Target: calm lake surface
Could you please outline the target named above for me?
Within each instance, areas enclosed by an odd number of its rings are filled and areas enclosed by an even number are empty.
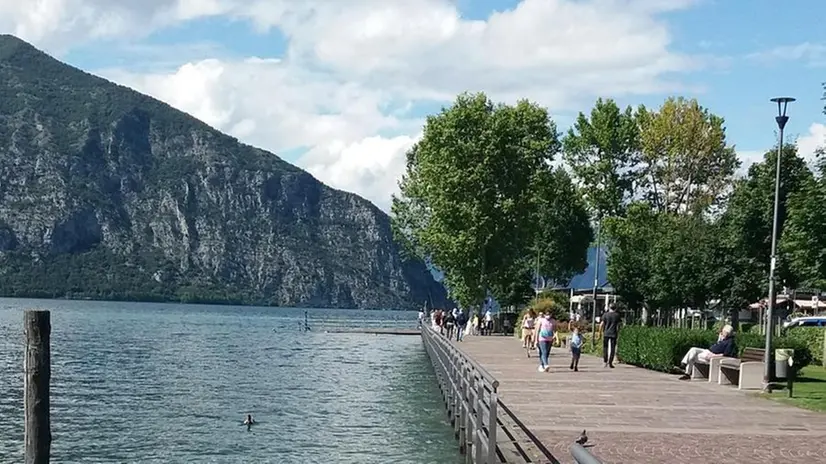
[[[456,444],[444,414],[433,372],[419,337],[322,333],[325,328],[378,326],[415,328],[415,312],[307,309],[311,332],[301,333],[305,309],[129,303],[0,299],[0,463],[23,462],[23,405],[22,392],[23,308],[51,309],[52,331],[52,361],[51,406],[53,463],[228,463],[240,462],[305,463],[460,463]],[[242,421],[248,412],[259,422],[248,432]]]

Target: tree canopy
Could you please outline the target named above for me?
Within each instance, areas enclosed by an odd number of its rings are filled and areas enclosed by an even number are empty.
[[[598,99],[588,118],[584,113],[580,113],[564,140],[564,159],[582,188],[582,194],[595,218],[617,216],[622,214],[628,202],[632,199],[634,184],[638,175],[640,138],[637,117],[629,106],[622,112],[613,100]]]
[[[427,119],[422,138],[407,154],[407,169],[400,183],[400,195],[393,197],[392,216],[394,231],[408,250],[418,256],[427,257],[446,274],[446,282],[452,296],[464,306],[481,302],[490,290],[503,303],[518,303],[525,299],[524,286],[518,283],[532,270],[536,253],[540,254],[540,267],[564,275],[583,270],[583,261],[571,256],[584,255],[586,248],[570,248],[577,243],[546,222],[577,220],[585,215],[584,208],[566,176],[553,170],[551,163],[561,147],[555,125],[544,108],[525,100],[514,105],[494,104],[482,93],[460,95],[452,106]],[[573,224],[574,230],[582,230],[582,225]]]
[[[716,299],[726,308],[737,310],[765,296],[768,280],[777,149],[771,149],[743,175],[735,175],[740,165],[734,147],[727,142],[725,121],[693,99],[670,97],[657,109],[620,107],[612,99],[598,99],[589,113],[580,113],[561,141],[547,110],[525,100],[514,105],[494,104],[483,94],[463,94],[448,108],[427,120],[422,140],[409,151],[406,171],[393,204],[393,225],[398,236],[416,256],[426,257],[447,274],[450,291],[462,304],[479,303],[489,290],[503,304],[519,304],[532,295],[531,277],[537,270],[545,277],[565,281],[585,269],[587,248],[595,237],[589,221],[602,222],[608,250],[608,279],[629,308],[672,311],[683,308],[703,308]],[[820,288],[826,287],[826,208],[826,154],[815,163],[800,157],[794,142],[782,146],[779,214],[780,254],[778,278],[781,285]],[[553,167],[559,153],[565,166]]]

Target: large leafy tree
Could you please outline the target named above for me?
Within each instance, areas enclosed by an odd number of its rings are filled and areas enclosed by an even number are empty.
[[[800,190],[789,193],[786,221],[781,241],[781,250],[791,274],[795,275],[800,285],[812,288],[826,289],[826,234],[823,230],[826,219],[826,162],[826,139],[817,151],[816,171],[817,178],[807,177],[800,182]],[[826,100],[826,83],[824,83],[824,100]],[[826,116],[826,105],[823,111]]]
[[[452,106],[427,119],[422,138],[407,154],[407,170],[400,183],[400,195],[393,198],[392,215],[394,230],[407,249],[419,256],[426,256],[444,272],[452,296],[463,305],[479,303],[490,288],[504,293],[528,265],[530,253],[536,242],[537,193],[544,188],[543,173],[551,169],[550,163],[560,146],[555,126],[545,109],[526,101],[521,101],[514,106],[495,105],[482,93],[460,95]]]
[[[594,237],[585,203],[582,198],[580,189],[576,187],[568,173],[562,167],[552,171],[544,169],[538,176],[538,186],[534,196],[536,217],[535,218],[534,252],[538,259],[539,270],[542,275],[558,281],[566,281],[587,268],[587,250]]]
[[[715,279],[716,226],[702,216],[660,212],[647,202],[635,202],[630,205],[626,216],[606,219],[606,232],[611,238],[611,254],[609,259],[608,276],[618,293],[632,309],[664,310],[663,315],[684,307],[703,308],[709,299],[711,287]]]
[[[672,310],[686,307],[703,308],[711,296],[714,279],[716,239],[716,227],[700,215],[683,215],[672,213],[660,213],[658,217],[658,223],[655,229],[656,236],[649,255],[649,267],[651,274],[647,292],[657,307]]]
[[[720,219],[720,246],[726,251],[717,265],[726,272],[720,273],[717,283],[718,292],[725,305],[736,309],[762,298],[767,292],[768,274],[771,250],[771,243],[777,152],[774,148],[765,153],[764,161],[751,166],[746,178],[736,181],[726,209]],[[779,236],[783,236],[786,222],[789,198],[803,191],[814,179],[805,162],[797,153],[797,147],[791,143],[783,147],[781,162],[781,177],[778,214],[778,224]],[[778,276],[781,283],[792,286],[796,284],[798,279],[789,267],[787,260],[781,258],[778,263]]]
[[[788,200],[788,214],[781,242],[782,261],[790,273],[795,276],[799,285],[809,288],[826,288],[826,235],[823,228],[826,223],[826,167],[826,160],[821,159],[818,168],[818,178],[809,178],[804,181],[800,190],[791,194]]]
[[[622,111],[612,99],[598,99],[588,116],[580,112],[573,126],[563,139],[564,159],[571,170],[577,183],[582,189],[583,196],[596,219],[622,215],[627,204],[633,196],[633,189],[639,166],[639,130],[636,118],[630,106]]]
[[[643,201],[630,204],[624,217],[614,217],[606,219],[604,228],[606,234],[610,239],[610,252],[607,271],[607,276],[617,293],[630,308],[641,311],[650,301],[650,294],[649,289],[653,271],[649,264],[650,252],[656,244],[658,223],[658,216],[655,210],[648,204]]]
[[[533,215],[534,235],[530,252],[505,272],[510,274],[498,278],[492,290],[501,303],[517,305],[524,302],[535,293],[532,284],[535,273],[555,281],[566,281],[578,273],[583,272],[587,266],[587,250],[593,239],[593,233],[585,203],[569,175],[563,168],[553,169],[543,169],[538,174],[536,188],[533,193]]]
[[[639,180],[640,192],[657,211],[671,213],[704,214],[723,201],[733,175],[739,164],[734,148],[726,143],[724,119],[709,112],[694,99],[688,100],[681,97],[668,99],[657,111],[651,111],[641,106],[637,117],[640,127],[641,165]]]
[[[719,258],[716,249],[716,227],[708,221],[709,213],[723,201],[738,163],[734,150],[727,144],[723,119],[711,113],[694,100],[670,97],[656,112],[640,107],[634,117],[638,139],[624,144],[627,155],[623,158],[632,163],[619,170],[635,183],[630,195],[637,200],[626,211],[626,216],[605,221],[610,251],[608,277],[618,292],[632,308],[662,309],[669,310],[684,307],[701,307],[713,296],[715,280],[710,270]],[[625,118],[632,118],[631,111],[626,109]]]

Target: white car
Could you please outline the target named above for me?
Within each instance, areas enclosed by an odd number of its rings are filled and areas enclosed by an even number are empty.
[[[798,317],[784,322],[783,325],[784,328],[800,327],[826,327],[826,316],[809,316],[805,317]]]

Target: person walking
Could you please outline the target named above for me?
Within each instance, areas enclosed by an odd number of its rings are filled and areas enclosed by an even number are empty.
[[[524,315],[522,323],[522,333],[523,347],[526,351],[528,357],[530,357],[530,351],[534,345],[534,327],[536,318],[533,309],[529,309],[527,313]]]
[[[454,312],[448,312],[444,319],[444,323],[446,334],[445,334],[448,339],[452,339],[454,334],[456,319]]]
[[[468,315],[464,310],[460,309],[456,317],[456,341],[462,341],[465,333],[466,326],[468,322]]]
[[[553,319],[549,316],[544,316],[536,323],[536,332],[535,339],[537,340],[540,356],[540,364],[538,368],[538,372],[547,372],[550,370],[549,361],[549,357],[552,345],[556,336],[555,331],[555,325]]]
[[[570,369],[578,373],[578,365],[581,355],[581,349],[584,341],[582,336],[580,333],[578,328],[574,328],[572,334],[569,345],[571,353],[571,360]]]
[[[603,351],[604,367],[614,368],[614,359],[616,355],[616,350],[621,320],[620,316],[616,311],[615,304],[610,304],[607,312],[603,314],[599,327],[599,332],[603,339]]]
[[[493,328],[493,316],[491,310],[487,309],[484,315],[484,319],[482,331],[482,335],[491,335]]]

